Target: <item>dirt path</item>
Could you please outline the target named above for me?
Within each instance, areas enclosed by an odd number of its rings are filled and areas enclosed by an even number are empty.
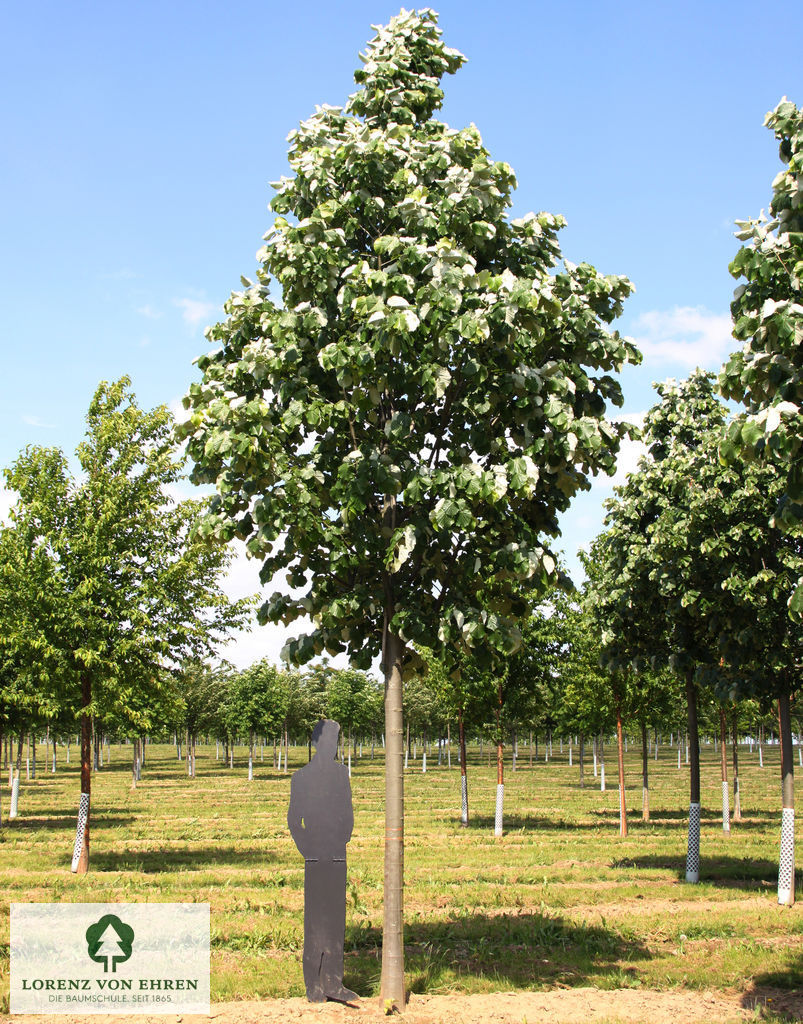
[[[140,1015],[125,1017],[109,1015],[74,1016],[62,1015],[21,1015],[11,1019],[26,1024],[119,1024],[123,1020],[136,1024],[251,1024],[375,1024],[395,1019],[400,1024],[542,1024],[586,1024],[590,1022],[632,1024],[733,1024],[760,1019],[755,1008],[765,1006],[793,1021],[803,1021],[803,994],[766,990],[750,994],[677,990],[663,992],[633,989],[607,991],[590,988],[574,988],[563,990],[531,993],[515,992],[475,995],[412,996],[404,1015],[384,1016],[376,1000],[362,1000],[353,1007],[330,1003],[314,1005],[301,998],[278,1000],[213,1004],[211,1016]]]

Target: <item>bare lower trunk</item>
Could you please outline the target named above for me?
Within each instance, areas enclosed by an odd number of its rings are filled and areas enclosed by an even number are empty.
[[[624,768],[623,745],[623,736],[621,716],[621,709],[617,707],[617,734],[618,756],[619,782],[620,826],[620,835],[626,837],[628,833]]]
[[[584,776],[585,770],[585,738],[583,733],[580,733],[579,740],[579,768],[580,788],[584,788],[585,784]]]
[[[789,693],[779,696],[779,723],[781,754],[782,794],[782,826],[778,888],[778,904],[792,906],[795,901],[794,838],[794,766],[792,752],[792,741]]]
[[[89,860],[91,779],[92,761],[91,739],[92,735],[92,723],[89,711],[92,697],[90,676],[85,672],[82,677],[81,747],[81,788],[77,826],[71,869],[73,873],[82,874],[88,872]]]
[[[383,644],[385,685],[385,828],[383,934],[380,998],[387,1007],[394,1006],[401,1011],[405,1006],[403,924],[404,802],[403,795],[403,689],[401,668],[403,652],[403,642],[389,630],[394,608],[389,600],[385,613],[384,640]]]
[[[733,812],[733,820],[737,822],[741,821],[740,789],[739,784],[738,761],[738,736],[737,729],[736,712],[732,712],[732,747],[733,769],[733,797],[734,801]]]
[[[694,667],[689,667],[686,673],[686,688],[688,727],[688,745],[687,749],[690,759],[690,797],[686,873],[686,881],[693,883],[699,882],[700,860],[700,776],[699,743],[697,715],[697,689],[694,679]]]
[[[498,701],[496,711],[497,741],[497,780],[494,834],[496,838],[502,838],[503,832],[504,773],[503,746],[501,720],[501,713],[503,701],[501,681],[498,688]]]
[[[648,735],[646,721],[641,721],[642,747],[642,768],[643,786],[642,821],[649,821],[650,816],[649,797],[649,771],[648,767],[649,761]]]
[[[469,817],[467,781],[466,751],[465,732],[463,716],[463,709],[459,707],[458,714],[459,744],[459,753],[461,777],[461,826],[468,827]]]
[[[727,730],[725,712],[721,707],[719,711],[720,719],[720,751],[721,773],[722,795],[722,813],[723,831],[726,835],[730,836],[730,820],[729,797],[727,770]]]

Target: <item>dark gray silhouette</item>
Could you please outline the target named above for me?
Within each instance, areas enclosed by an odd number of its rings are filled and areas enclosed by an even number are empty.
[[[358,997],[342,985],[346,899],[346,846],[353,832],[353,814],[351,792],[347,769],[335,761],[340,725],[332,720],[320,720],[314,728],[311,740],[317,751],[308,764],[292,774],[288,826],[298,849],[305,859],[305,892],[303,969],[307,998],[314,1003],[330,1000],[348,1002]]]

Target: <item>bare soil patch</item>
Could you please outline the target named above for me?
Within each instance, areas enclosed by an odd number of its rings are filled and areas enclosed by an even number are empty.
[[[260,1001],[242,1001],[214,1004],[211,1016],[132,1015],[125,1017],[110,1015],[20,1015],[12,1019],[23,1024],[119,1024],[122,1019],[134,1024],[283,1024],[378,1024],[394,1020],[402,1024],[534,1024],[547,1021],[551,1024],[586,1024],[590,1022],[632,1024],[730,1024],[757,1020],[756,1009],[764,1007],[793,1021],[803,1021],[803,994],[769,989],[748,993],[681,990],[657,991],[638,989],[600,990],[591,987],[541,992],[512,992],[464,995],[412,995],[404,1013],[387,1017],[377,1000],[360,1000],[355,1005],[311,1004],[300,998]]]

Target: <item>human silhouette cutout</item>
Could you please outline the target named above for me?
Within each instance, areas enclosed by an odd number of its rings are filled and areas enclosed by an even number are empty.
[[[314,728],[310,739],[317,751],[308,764],[292,774],[288,825],[296,846],[305,859],[305,889],[303,971],[307,997],[312,1002],[334,1001],[349,1002],[357,998],[356,994],[343,986],[343,968],[346,898],[346,846],[353,832],[353,814],[351,792],[347,769],[335,761],[340,726],[335,720],[321,719]]]

